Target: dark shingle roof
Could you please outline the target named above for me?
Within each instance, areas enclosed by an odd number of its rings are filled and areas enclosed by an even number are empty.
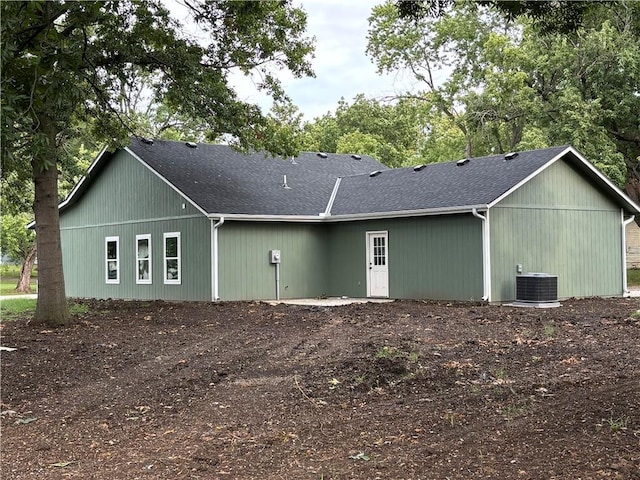
[[[387,170],[375,176],[359,175],[342,178],[330,214],[335,215],[364,214],[418,210],[442,209],[460,207],[469,207],[487,205],[518,184],[567,149],[567,145],[532,151],[520,152],[515,158],[508,160],[502,155],[473,158],[463,165],[459,166],[454,162],[428,164],[423,169],[417,170],[410,168]]]
[[[143,161],[207,213],[255,215],[311,215],[316,216],[325,211],[338,177],[348,176],[387,169],[373,158],[364,155],[358,160],[346,154],[327,154],[326,158],[322,158],[315,153],[301,153],[295,160],[295,164],[288,160],[268,156],[262,152],[249,154],[239,153],[228,146],[204,144],[198,144],[197,148],[191,148],[183,142],[162,141],[156,140],[151,145],[135,139],[129,149]],[[284,174],[290,189],[283,188]]]
[[[331,154],[302,153],[293,161],[268,156],[263,153],[242,154],[228,146],[200,144],[194,149],[183,142],[157,141],[150,145],[135,138],[129,150],[205,213],[213,216],[222,215],[254,216],[258,219],[273,216],[283,219],[294,216],[341,219],[353,216],[392,216],[397,214],[445,213],[449,211],[469,211],[473,208],[485,208],[535,174],[560,155],[590,180],[595,186],[630,213],[640,213],[638,206],[569,145],[522,152],[509,161],[502,155],[473,158],[461,166],[454,162],[430,164],[422,168],[388,169],[371,157]],[[103,151],[71,194],[60,206],[61,211],[76,203],[112,156]],[[334,192],[337,178],[340,178],[339,188]],[[283,188],[285,174],[289,189]],[[322,216],[330,205],[329,217]],[[372,171],[381,171],[376,176],[369,176]]]

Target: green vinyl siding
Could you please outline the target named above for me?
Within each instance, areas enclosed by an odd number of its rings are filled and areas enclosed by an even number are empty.
[[[84,228],[67,229],[62,231],[63,263],[67,295],[71,297],[104,298],[187,300],[207,300],[211,299],[210,228],[210,223],[205,217],[151,222],[144,222]],[[163,234],[167,232],[180,232],[181,246],[181,285],[164,285],[163,250]],[[136,252],[136,235],[151,234],[152,268],[152,284],[136,284],[137,265]],[[120,279],[119,284],[107,284],[105,277],[105,237],[119,237]]]
[[[63,251],[63,263],[67,295],[73,297],[106,298],[127,298],[181,300],[206,300],[211,299],[210,222],[185,199],[126,151],[120,151],[110,160],[82,196],[81,202],[62,211],[60,220]],[[163,279],[163,235],[167,232],[181,232],[182,280],[181,285],[165,285]],[[136,235],[151,234],[152,256],[152,284],[136,284]],[[107,284],[105,280],[105,237],[119,237],[120,257],[120,284]]]
[[[492,278],[492,301],[510,301],[515,299],[515,278],[517,265],[522,265],[523,272],[550,273],[558,276],[558,297],[563,298],[573,297],[621,295],[622,291],[621,224],[620,208],[600,192],[586,179],[569,165],[559,160],[490,210]]]
[[[325,226],[299,223],[245,222],[226,221],[218,230],[219,248],[219,295],[221,300],[276,299],[275,265],[270,263],[269,251],[274,250],[281,250],[280,279],[280,295],[283,299],[292,298],[316,297],[327,293],[328,267],[326,259],[328,255]]]
[[[344,295],[355,297],[366,297],[367,266],[366,251],[366,231],[388,231],[389,297],[394,298],[422,298],[452,300],[480,300],[483,291],[482,254],[482,224],[470,214],[455,215],[337,223],[330,226],[330,252],[331,280],[329,294],[333,296]]]
[[[147,219],[159,219],[201,215],[199,211],[155,174],[126,151],[120,151],[105,165],[99,175],[83,195],[80,202],[65,209],[61,215],[61,228],[96,225],[117,224]]]

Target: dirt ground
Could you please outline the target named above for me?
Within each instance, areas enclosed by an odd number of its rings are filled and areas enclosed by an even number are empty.
[[[20,320],[2,324],[2,345],[18,349],[1,353],[2,479],[445,479],[640,479],[640,302],[636,299],[585,299],[565,301],[559,309],[529,309],[477,304],[454,304],[412,301],[332,307],[277,305],[256,302],[190,303],[94,301],[72,327],[51,330]]]

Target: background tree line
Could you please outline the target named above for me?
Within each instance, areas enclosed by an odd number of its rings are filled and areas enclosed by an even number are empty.
[[[278,110],[271,119],[294,136],[297,149],[370,154],[392,167],[451,160],[467,157],[569,144],[575,147],[637,201],[640,195],[640,2],[557,2],[555,10],[546,2],[505,2],[433,1],[428,2],[388,2],[373,9],[369,22],[367,53],[376,64],[380,73],[407,73],[413,77],[416,87],[393,98],[373,99],[358,95],[349,103],[343,99],[336,110],[304,123],[294,106]]]

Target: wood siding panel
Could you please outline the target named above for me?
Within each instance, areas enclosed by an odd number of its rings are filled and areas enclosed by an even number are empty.
[[[500,207],[536,208],[538,207],[564,209],[620,211],[616,203],[604,195],[596,188],[579,171],[560,159],[499,203]]]
[[[96,225],[119,224],[132,221],[202,215],[198,210],[157,176],[127,152],[121,151],[115,155],[81,198],[81,202],[65,210],[61,216],[61,228]]]
[[[516,266],[521,264],[524,272],[540,272],[558,275],[558,294],[560,298],[594,296],[612,296],[622,294],[621,219],[620,209],[578,172],[560,160],[490,210],[492,277],[492,301],[511,301],[515,299],[515,286]]]
[[[95,227],[77,228],[68,228],[61,231],[63,251],[63,264],[67,294],[71,297],[92,298],[157,299],[174,300],[207,300],[211,299],[210,266],[209,256],[210,246],[210,222],[203,217],[178,220],[133,223]],[[180,285],[165,285],[163,280],[163,236],[164,232],[181,232],[181,264],[182,281]],[[140,234],[150,234],[152,251],[152,284],[136,284],[136,237]],[[120,284],[105,284],[105,237],[119,236],[120,256]]]
[[[366,297],[366,231],[388,231],[389,259],[389,293],[391,298],[422,298],[452,300],[479,300],[483,291],[482,275],[482,223],[471,215],[450,215],[433,217],[420,217],[333,224],[330,231],[331,271],[331,281],[330,296],[346,295],[353,297]]]
[[[183,300],[207,300],[211,299],[210,222],[185,199],[127,152],[122,151],[115,155],[81,198],[81,202],[63,211],[61,215],[61,228],[65,282],[68,296],[96,298],[125,298]],[[165,285],[163,279],[163,236],[165,232],[181,232],[182,280],[181,285]],[[152,247],[152,285],[136,284],[136,252],[135,235],[150,234]],[[105,284],[105,243],[106,236],[118,236],[120,240],[120,284]]]
[[[228,221],[219,228],[219,295],[222,300],[276,299],[275,265],[270,264],[269,250],[280,250],[282,260],[280,266],[280,298],[300,298],[321,296],[326,293],[328,276],[326,229],[324,225],[295,224],[263,222],[238,222]]]

